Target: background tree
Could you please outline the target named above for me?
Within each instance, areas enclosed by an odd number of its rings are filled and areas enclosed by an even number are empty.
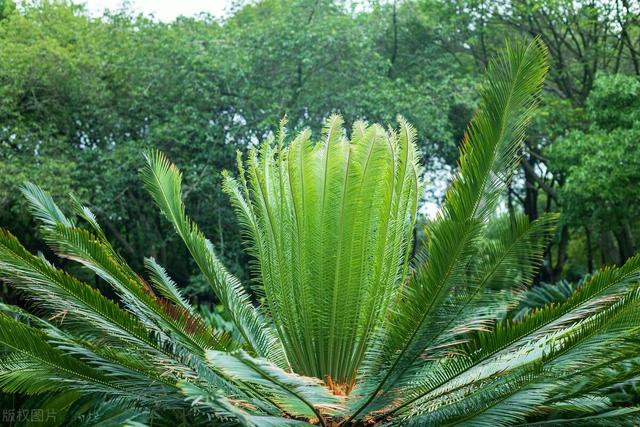
[[[207,234],[214,235],[222,255],[235,273],[245,278],[247,259],[240,250],[237,225],[231,220],[229,203],[219,190],[220,176],[208,172],[231,167],[237,149],[243,150],[274,132],[281,117],[287,115],[291,128],[298,131],[304,123],[319,123],[332,112],[342,113],[349,122],[358,119],[390,123],[401,113],[418,125],[421,147],[434,155],[445,147],[450,150],[465,125],[449,106],[464,104],[471,96],[454,88],[462,86],[442,63],[411,62],[410,50],[398,41],[395,58],[387,42],[394,29],[406,28],[407,12],[393,23],[387,6],[378,6],[367,12],[355,13],[340,3],[276,0],[247,5],[223,23],[209,16],[179,19],[170,25],[124,12],[109,13],[100,18],[89,18],[81,7],[62,2],[26,3],[16,10],[9,9],[0,27],[1,135],[0,168],[5,172],[0,196],[3,223],[27,234],[30,223],[16,194],[19,183],[29,178],[62,195],[72,191],[92,205],[109,235],[135,266],[141,266],[143,252],[149,252],[168,266],[180,284],[201,283],[183,253],[166,250],[171,241],[156,212],[147,205],[136,184],[141,149],[159,147],[185,166],[187,204]]]
[[[571,132],[549,148],[546,153],[551,160],[551,167],[560,174],[565,183],[560,193],[562,208],[570,225],[584,228],[587,238],[584,243],[587,261],[587,272],[592,272],[595,264],[620,264],[635,253],[636,248],[634,227],[638,226],[640,210],[636,201],[640,199],[640,194],[636,183],[640,182],[640,149],[638,143],[640,139],[640,77],[619,75],[603,76],[597,79],[587,101],[587,114],[591,122],[589,129],[582,131],[578,130]],[[585,274],[585,270],[574,272],[574,275]]]

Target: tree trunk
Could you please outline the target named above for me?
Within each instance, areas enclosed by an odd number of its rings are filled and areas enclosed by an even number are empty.
[[[591,230],[589,226],[584,226],[586,241],[587,262],[588,274],[592,274],[594,270],[592,243]]]
[[[538,189],[536,185],[535,177],[532,175],[536,172],[531,171],[530,169],[525,167],[524,169],[525,183],[525,190],[524,211],[529,219],[530,223],[538,218],[538,208],[537,204],[538,194]]]
[[[566,225],[562,225],[560,233],[560,241],[558,242],[557,259],[555,265],[551,266],[552,270],[551,280],[553,284],[560,279],[563,271],[564,265],[567,260],[567,252],[569,240],[569,227]]]
[[[603,265],[615,265],[620,264],[620,254],[616,246],[616,242],[613,233],[609,230],[603,230],[600,235],[600,241],[601,263]]]
[[[620,262],[621,264],[634,255],[635,251],[635,242],[630,225],[628,221],[624,220],[622,225],[615,234],[616,240],[617,240],[620,257]]]

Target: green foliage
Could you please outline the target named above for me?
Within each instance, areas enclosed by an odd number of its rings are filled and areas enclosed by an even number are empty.
[[[547,150],[553,168],[563,174],[565,182],[561,193],[562,209],[566,221],[576,225],[589,226],[603,237],[612,232],[617,236],[619,256],[613,260],[626,259],[635,252],[632,226],[640,219],[640,211],[637,204],[632,202],[640,197],[637,184],[640,180],[640,149],[637,142],[640,137],[640,78],[620,75],[608,76],[603,75],[598,78],[587,102],[587,113],[592,122],[588,130],[570,132]],[[612,259],[602,254],[606,261]],[[615,189],[615,191],[603,191],[603,189]]]
[[[596,81],[587,101],[588,115],[595,129],[599,129],[607,131],[612,131],[616,129],[627,129],[635,127],[640,121],[640,113],[639,109],[640,103],[640,79],[636,77],[621,75],[600,75]]]
[[[551,214],[532,221],[519,214],[497,222],[494,217],[500,194],[513,175],[547,68],[545,47],[537,40],[511,42],[490,64],[479,107],[464,139],[459,169],[437,217],[426,225],[423,253],[409,263],[420,186],[414,130],[401,119],[399,131],[357,122],[348,137],[338,116],[328,119],[320,141],[313,144],[306,130],[287,143],[283,126],[275,138],[250,151],[246,163],[238,158],[239,178],[224,175],[224,187],[238,212],[256,268],[265,305],[257,307],[251,295],[221,262],[216,247],[187,215],[180,171],[161,152],[149,151],[141,180],[184,244],[233,325],[231,332],[216,317],[192,308],[166,270],[153,259],[146,259],[151,285],[134,271],[107,239],[94,214],[74,198],[69,204],[76,217],[67,216],[48,193],[29,183],[22,188],[41,235],[56,254],[99,276],[117,295],[116,302],[52,264],[41,254],[33,255],[6,229],[0,235],[0,276],[32,301],[41,318],[11,305],[0,305],[0,390],[41,396],[66,408],[61,417],[92,426],[108,420],[133,424],[157,418],[160,425],[198,425],[213,420],[251,426],[309,425],[348,422],[400,425],[637,424],[638,406],[618,407],[610,391],[622,392],[638,375],[640,256],[631,257],[623,266],[603,268],[572,289],[555,292],[521,290],[531,284],[557,218]]]

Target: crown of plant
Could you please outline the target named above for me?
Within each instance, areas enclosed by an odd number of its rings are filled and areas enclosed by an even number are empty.
[[[340,116],[332,116],[327,122],[320,141],[312,144],[310,131],[301,132],[289,145],[285,143],[284,128],[280,133],[277,144],[266,143],[257,150],[251,150],[245,167],[239,157],[239,182],[225,173],[224,187],[236,208],[249,240],[250,252],[260,262],[257,271],[278,336],[283,342],[287,358],[296,372],[349,385],[355,378],[356,370],[395,293],[406,276],[419,193],[414,129],[401,119],[399,132],[359,122],[353,126],[351,138],[347,140]]]
[[[420,190],[413,128],[401,120],[398,131],[356,122],[348,140],[339,117],[331,116],[320,140],[314,144],[306,130],[287,143],[283,128],[275,139],[250,152],[246,164],[238,160],[239,176],[225,175],[224,185],[243,225],[265,305],[258,306],[247,289],[221,264],[214,246],[187,216],[181,193],[181,173],[161,152],[150,152],[141,178],[159,208],[178,233],[233,324],[234,333],[215,329],[187,300],[165,270],[153,258],[145,259],[148,281],[132,270],[109,242],[91,210],[74,200],[74,217],[64,214],[48,193],[29,183],[23,189],[45,240],[59,256],[77,262],[113,287],[118,301],[108,299],[90,285],[71,276],[40,255],[31,255],[7,229],[0,232],[0,275],[34,303],[41,318],[15,306],[0,304],[0,387],[2,391],[41,395],[46,405],[63,404],[70,411],[65,423],[94,425],[101,420],[125,420],[163,425],[209,425],[216,422],[254,426],[364,424],[487,426],[581,424],[637,425],[640,421],[640,406],[616,406],[610,391],[640,377],[640,289],[640,256],[632,257],[622,267],[602,269],[548,304],[520,304],[527,294],[516,291],[530,285],[558,218],[548,214],[531,223],[521,213],[491,224],[493,239],[487,231],[500,197],[519,160],[523,138],[547,70],[545,47],[537,41],[510,43],[490,65],[479,108],[465,134],[457,173],[437,217],[426,224],[423,254],[409,260]]]

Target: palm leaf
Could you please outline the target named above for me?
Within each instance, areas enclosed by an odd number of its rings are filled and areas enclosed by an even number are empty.
[[[444,205],[438,215],[427,230],[427,248],[426,261],[417,269],[398,304],[396,316],[390,321],[389,330],[383,337],[381,346],[374,347],[375,353],[368,359],[373,362],[364,365],[362,372],[375,372],[380,374],[366,376],[358,392],[368,397],[355,410],[356,415],[367,409],[381,390],[391,388],[413,364],[427,347],[450,321],[453,311],[448,297],[465,283],[466,269],[477,250],[484,226],[518,161],[522,140],[547,69],[545,48],[537,40],[530,43],[515,42],[508,45],[500,56],[490,64],[487,81],[481,93],[480,109],[467,130],[462,150],[458,173],[447,193]]]
[[[228,338],[223,334],[215,335],[201,319],[183,308],[171,304],[155,295],[149,285],[136,273],[131,269],[106,239],[99,228],[97,235],[78,227],[65,225],[65,222],[56,222],[56,218],[50,216],[44,223],[42,231],[47,241],[60,256],[77,261],[97,274],[113,286],[130,310],[146,321],[146,326],[170,334],[191,350],[202,354],[206,348],[223,348],[228,345]],[[56,206],[48,194],[31,185],[23,187],[23,191],[28,197],[34,190],[39,197],[31,197],[31,208],[35,215],[44,210],[43,206]],[[99,226],[93,220],[94,228]]]
[[[183,240],[215,293],[223,304],[247,343],[259,355],[267,357],[281,366],[286,365],[281,348],[261,314],[252,306],[248,296],[244,291],[239,281],[226,270],[215,254],[212,244],[207,240],[194,223],[187,218],[181,196],[181,176],[177,168],[173,165],[161,154],[157,152],[146,154],[148,165],[144,171],[142,177],[147,188],[157,204]]]
[[[185,298],[175,282],[171,278],[165,269],[156,262],[154,258],[145,258],[144,262],[146,268],[149,272],[151,281],[158,292],[163,296],[178,306],[194,315],[193,308]]]
[[[295,374],[288,373],[264,359],[256,359],[241,351],[232,354],[216,351],[208,351],[207,356],[208,363],[227,377],[234,378],[240,382],[258,387],[274,402],[288,414],[321,420],[327,415],[331,415],[339,408],[340,400],[329,391],[318,379],[300,376]]]
[[[0,344],[12,350],[16,354],[4,361],[0,373],[0,384],[8,390],[35,393],[68,387],[75,387],[80,390],[91,392],[104,392],[127,395],[127,391],[112,383],[108,378],[89,366],[76,359],[61,352],[48,343],[44,334],[40,331],[17,321],[4,315],[0,315]],[[23,374],[16,374],[19,370]]]

